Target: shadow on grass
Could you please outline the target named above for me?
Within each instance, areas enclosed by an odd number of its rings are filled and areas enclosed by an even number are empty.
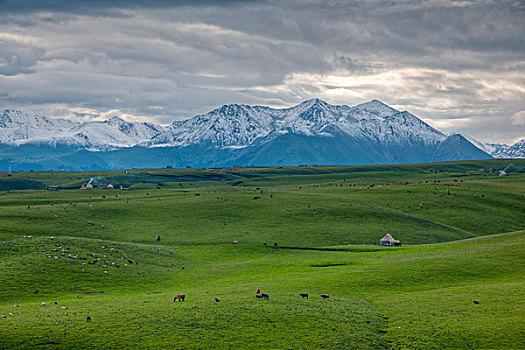
[[[390,251],[387,249],[371,249],[354,247],[344,248],[321,248],[305,247],[301,247],[279,246],[273,246],[269,248],[275,249],[279,249],[300,250],[304,250],[323,251],[346,252],[383,252]]]

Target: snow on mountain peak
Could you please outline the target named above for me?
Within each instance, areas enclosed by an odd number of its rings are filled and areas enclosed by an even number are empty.
[[[354,107],[357,111],[366,112],[373,115],[384,118],[390,116],[399,112],[378,100],[374,99],[374,100],[364,103],[358,105]]]
[[[512,145],[500,144],[492,144],[488,143],[483,145],[487,148],[492,150],[491,153],[495,158],[525,158],[525,138],[519,141]]]
[[[525,138],[519,141],[512,145],[502,144],[488,143],[484,143],[479,141],[475,139],[471,136],[467,134],[461,134],[465,138],[479,149],[491,155],[496,158],[525,158]]]
[[[57,138],[59,138],[63,131],[66,131],[73,127],[78,126],[78,123],[62,119],[53,119],[42,116],[28,114],[21,111],[5,109],[0,116],[0,143],[14,144],[35,143],[47,142],[50,143],[56,143]]]
[[[126,121],[121,118],[117,116],[114,116],[102,122],[103,123],[109,124],[112,125],[118,125],[126,123]]]
[[[328,103],[318,98],[313,98],[308,100],[307,100],[299,104],[298,106],[304,106],[308,108],[315,106],[325,106],[329,105]]]
[[[339,135],[367,142],[377,142],[387,145],[405,143],[418,144],[416,143],[435,144],[447,137],[408,112],[399,112],[378,100],[374,100],[352,107],[344,105],[332,105],[315,97],[290,108],[276,109],[267,107],[238,104],[227,104],[206,113],[181,121],[175,121],[166,127],[148,123],[128,122],[117,116],[104,121],[93,121],[82,123],[30,115],[17,111],[5,110],[0,116],[0,143],[25,143],[46,142],[52,144],[62,143],[99,150],[133,146],[158,147],[181,147],[195,145],[217,148],[242,148],[257,143],[267,142],[284,134],[292,134],[308,136],[335,137]]]

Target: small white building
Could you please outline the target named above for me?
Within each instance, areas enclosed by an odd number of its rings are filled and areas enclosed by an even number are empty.
[[[399,240],[395,240],[390,234],[386,234],[380,241],[380,245],[383,246],[401,246],[401,244]]]

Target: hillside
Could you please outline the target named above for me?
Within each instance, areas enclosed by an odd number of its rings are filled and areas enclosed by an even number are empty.
[[[232,245],[184,247],[122,243],[84,238],[57,237],[52,241],[45,237],[29,240],[17,239],[0,242],[0,261],[0,312],[8,318],[0,320],[1,349],[47,347],[65,349],[158,347],[163,348],[266,348],[358,348],[365,349],[410,348],[438,349],[442,348],[513,349],[524,346],[521,308],[524,285],[524,231],[440,245],[406,247],[397,249],[362,247],[340,247],[331,251],[278,249],[260,245]],[[68,247],[67,253],[92,259],[90,254],[107,255],[106,261],[117,262],[123,254],[135,263],[117,268],[86,264],[82,266],[74,259],[47,259],[43,253],[57,247]],[[254,299],[257,287],[270,295],[269,300]],[[171,299],[178,294],[186,294],[186,301],[174,303]],[[309,293],[309,299],[302,299],[297,293]],[[320,299],[320,294],[330,294],[330,300]]]
[[[98,348],[357,348],[362,349],[409,348],[440,349],[444,348],[513,349],[524,347],[521,309],[525,290],[525,217],[525,160],[488,160],[424,164],[339,167],[261,167],[206,169],[133,169],[125,171],[75,172],[32,172],[0,173],[0,205],[0,316],[0,349],[27,348],[87,349]],[[381,247],[378,242],[387,232],[402,242],[402,247]],[[78,190],[79,186],[88,182],[95,186],[113,184],[117,189]],[[478,169],[507,169],[508,177]],[[269,295],[268,301],[254,297],[258,288]],[[185,302],[174,301],[175,295],[185,295]],[[46,191],[44,186],[58,186],[58,191]]]

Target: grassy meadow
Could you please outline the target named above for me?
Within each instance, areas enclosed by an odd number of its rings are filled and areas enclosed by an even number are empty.
[[[126,171],[0,173],[0,315],[0,348],[56,349],[113,348],[138,349],[260,348],[279,349],[329,348],[334,349],[515,349],[525,347],[523,319],[525,283],[525,160],[494,160],[394,166],[346,167],[263,167],[204,169],[133,169]],[[127,187],[131,190],[77,189],[90,180],[94,183]],[[388,232],[403,243],[403,247],[381,247],[378,242]],[[509,177],[477,170],[481,168],[508,169]],[[269,300],[255,299],[256,289],[269,294]],[[174,295],[186,294],[185,302],[173,302]],[[46,191],[47,186],[57,186],[59,191]],[[309,299],[302,299],[298,293],[309,293]],[[327,301],[320,294],[331,295]]]

